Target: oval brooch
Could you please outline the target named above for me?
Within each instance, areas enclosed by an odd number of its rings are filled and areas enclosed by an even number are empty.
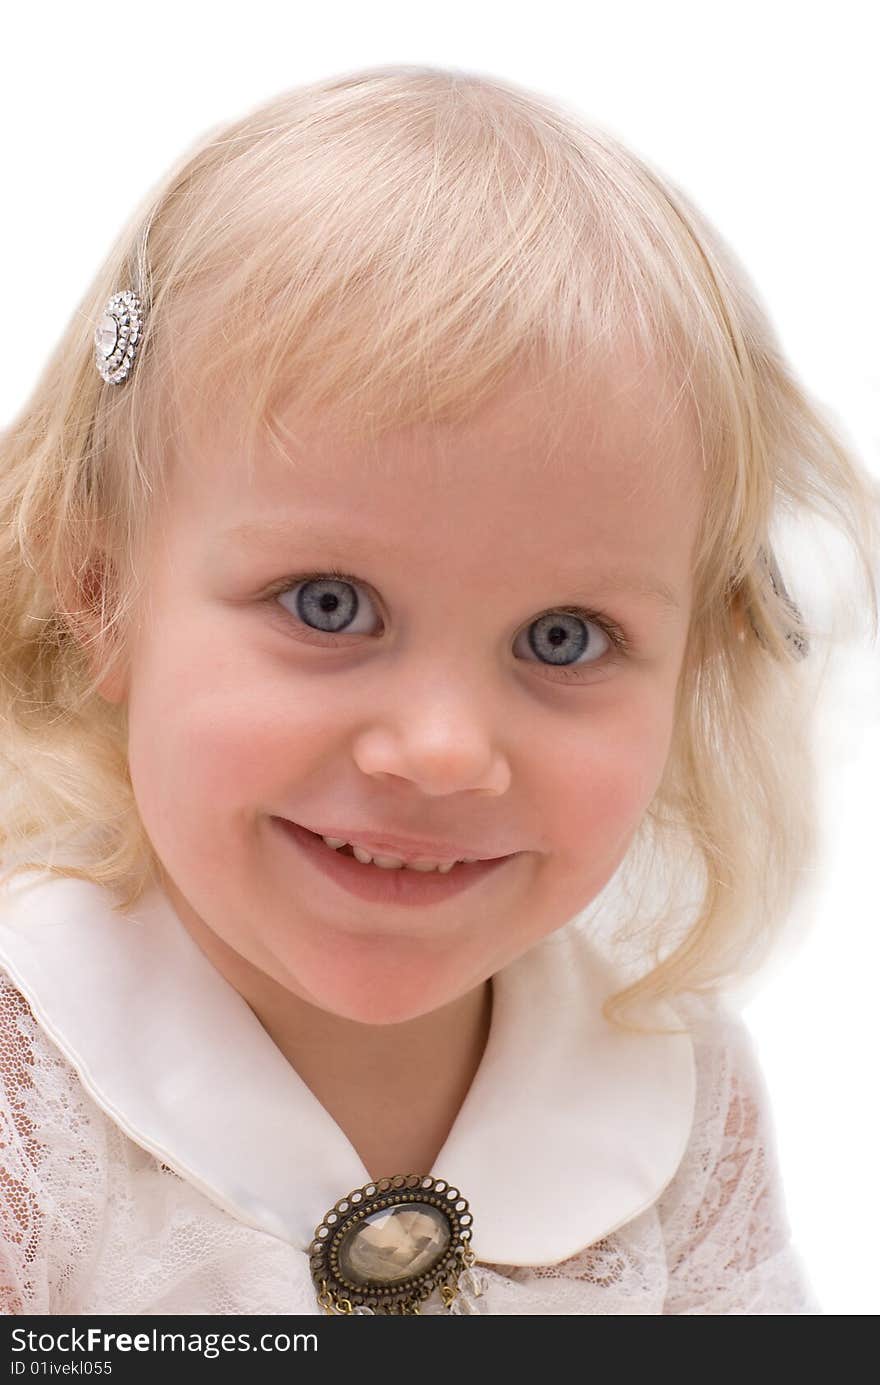
[[[421,1304],[437,1288],[447,1312],[471,1312],[464,1302],[482,1294],[487,1284],[471,1270],[476,1257],[471,1249],[472,1219],[468,1204],[456,1187],[430,1175],[402,1175],[377,1180],[349,1193],[324,1215],[310,1248],[310,1266],[319,1304],[329,1314],[419,1314]]]

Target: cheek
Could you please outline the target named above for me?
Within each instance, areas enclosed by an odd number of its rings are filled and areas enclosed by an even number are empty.
[[[651,801],[662,777],[671,738],[671,719],[655,705],[651,712],[643,708],[639,714],[621,715],[619,710],[614,718],[594,718],[589,731],[570,745],[564,760],[557,760],[557,791],[554,796],[557,839],[571,849],[575,859],[582,857],[585,840],[598,849],[606,848],[613,854],[631,838]]]
[[[165,638],[142,648],[133,662],[129,710],[129,760],[133,787],[144,819],[174,821],[176,829],[194,838],[196,828],[227,832],[244,817],[282,810],[291,785],[301,781],[321,761],[331,717],[326,698],[316,698],[313,682],[293,678],[288,667],[282,676],[261,658],[217,653],[232,646],[228,631],[217,630],[215,639],[203,627],[197,634],[194,627],[172,630],[165,626]]]

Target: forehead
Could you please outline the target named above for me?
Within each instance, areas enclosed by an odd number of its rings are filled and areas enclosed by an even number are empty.
[[[697,420],[690,400],[645,358],[615,358],[586,374],[543,375],[522,371],[461,422],[413,425],[368,441],[330,414],[308,416],[294,402],[277,413],[273,442],[266,433],[249,463],[242,454],[236,410],[204,419],[186,431],[169,492],[172,523],[205,536],[206,542],[284,546],[286,533],[298,540],[305,531],[371,541],[440,562],[451,540],[485,554],[489,534],[497,555],[528,563],[530,556],[581,548],[606,560],[619,557],[621,543],[637,554],[672,558],[691,548],[701,508],[704,481]]]

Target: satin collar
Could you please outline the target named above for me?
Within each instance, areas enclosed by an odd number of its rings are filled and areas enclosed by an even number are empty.
[[[12,878],[0,897],[0,960],[46,1034],[71,1063],[91,1097],[127,1135],[236,1218],[306,1251],[323,1216],[342,1196],[372,1180],[349,1140],[277,1048],[248,1006],[193,942],[163,891],[154,886],[126,915],[114,911],[111,892],[95,884],[33,871]],[[674,1175],[691,1132],[695,1091],[694,1047],[689,1035],[647,1036],[617,1032],[601,1017],[601,1001],[615,989],[614,974],[574,921],[493,977],[492,1027],[481,1065],[431,1173],[459,1187],[474,1216],[474,1249],[484,1263],[531,1266],[559,1263],[650,1207]],[[678,1014],[667,1005],[664,1020],[681,1027]]]

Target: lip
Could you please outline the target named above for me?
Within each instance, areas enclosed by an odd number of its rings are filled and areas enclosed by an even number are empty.
[[[446,874],[417,872],[403,868],[386,870],[357,860],[329,847],[308,829],[286,819],[273,818],[285,840],[320,872],[349,893],[369,902],[423,907],[440,902],[465,892],[502,868],[518,854],[456,865]]]
[[[440,844],[425,839],[397,837],[393,835],[386,836],[364,830],[334,827],[330,828],[295,824],[316,835],[357,843],[373,855],[391,856],[399,858],[408,863],[420,860],[429,860],[442,864],[474,857],[474,849],[449,842]],[[487,853],[477,852],[477,857],[482,860],[503,859],[514,853],[499,853],[493,857]]]

